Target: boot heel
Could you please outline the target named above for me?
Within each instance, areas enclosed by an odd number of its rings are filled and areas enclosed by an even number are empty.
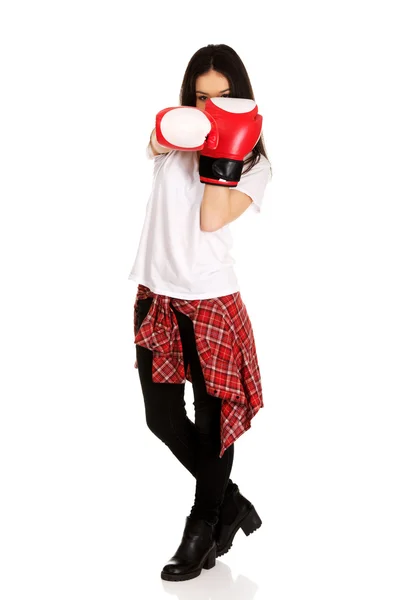
[[[204,569],[210,569],[214,567],[216,563],[216,546],[215,543],[212,549],[211,549],[203,566]]]
[[[262,522],[254,507],[253,507],[248,515],[244,521],[242,522],[241,527],[244,533],[248,536],[261,526]]]

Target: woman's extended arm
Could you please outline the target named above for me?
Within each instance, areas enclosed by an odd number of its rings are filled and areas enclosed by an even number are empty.
[[[171,149],[160,145],[157,141],[156,136],[156,129],[154,128],[151,134],[150,138],[149,145],[154,156],[161,154],[170,152]]]

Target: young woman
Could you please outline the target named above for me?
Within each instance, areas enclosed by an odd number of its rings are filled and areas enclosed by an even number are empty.
[[[258,113],[249,77],[241,59],[231,47],[220,44],[206,46],[197,51],[189,61],[182,83],[179,107],[164,109],[158,113],[147,151],[154,162],[153,184],[136,258],[128,278],[138,282],[134,311],[134,328],[138,371],[144,400],[147,425],[196,479],[195,500],[186,521],[181,543],[161,573],[162,579],[180,581],[193,578],[215,565],[215,558],[229,551],[239,527],[248,535],[261,526],[261,520],[252,503],[241,494],[237,485],[229,478],[232,466],[235,440],[251,427],[250,421],[263,405],[260,374],[252,326],[242,299],[229,252],[232,242],[228,224],[248,209],[259,211],[266,186],[272,175],[261,134],[262,117]],[[189,419],[185,410],[184,387],[186,378],[193,384],[195,423]]]

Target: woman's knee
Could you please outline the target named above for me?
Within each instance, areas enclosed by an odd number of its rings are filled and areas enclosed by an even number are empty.
[[[208,452],[218,455],[220,448],[220,420],[218,415],[215,415],[214,418],[207,418],[207,416],[198,416],[196,422],[196,426],[199,442],[203,448],[203,451],[209,450]]]
[[[170,422],[167,416],[164,412],[160,410],[156,411],[146,409],[146,423],[151,432],[158,437],[164,441],[170,437],[171,433],[171,429]]]
[[[187,433],[187,426],[185,422],[188,416],[168,410],[163,410],[160,406],[154,410],[146,409],[146,423],[151,432],[168,445],[169,444],[178,438],[184,438]]]
[[[220,433],[221,406],[217,399],[213,399],[211,403],[210,402],[201,404],[197,403],[195,414],[195,421],[196,427],[201,435],[212,438],[218,437]]]

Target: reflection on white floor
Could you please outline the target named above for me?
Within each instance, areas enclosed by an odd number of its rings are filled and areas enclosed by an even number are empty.
[[[201,574],[198,578],[184,582],[169,582],[161,580],[165,592],[178,600],[254,600],[258,587],[257,583],[241,574],[233,576],[230,567],[218,558],[215,567],[208,571],[203,569]]]

